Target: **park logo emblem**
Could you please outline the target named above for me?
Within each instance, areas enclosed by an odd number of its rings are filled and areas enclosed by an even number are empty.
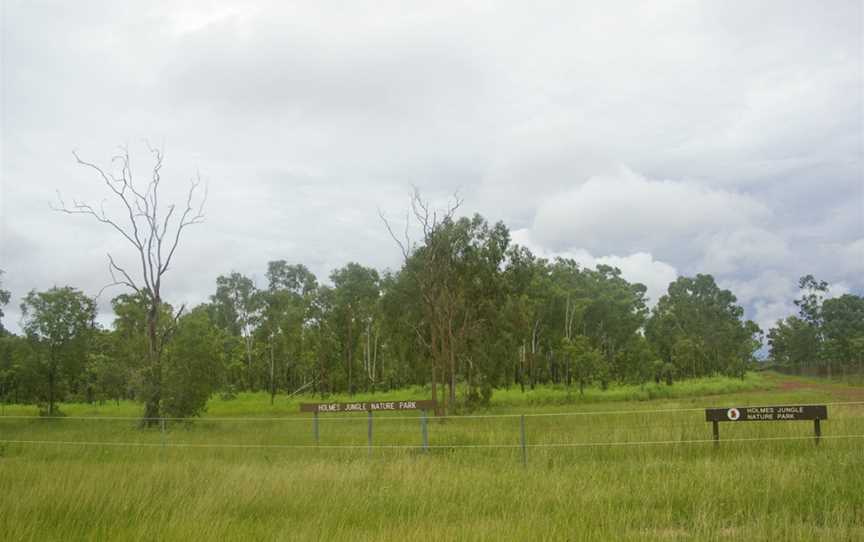
[[[730,408],[727,412],[727,416],[730,421],[737,421],[740,417],[740,411],[736,408]]]

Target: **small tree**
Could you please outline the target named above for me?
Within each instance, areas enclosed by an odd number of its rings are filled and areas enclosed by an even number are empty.
[[[59,389],[63,376],[76,373],[76,364],[81,364],[84,357],[96,314],[95,302],[79,291],[69,287],[60,288],[56,287],[44,292],[32,291],[25,297],[21,307],[24,322],[22,327],[33,347],[36,369],[43,379],[45,389],[40,398],[47,404],[46,414],[50,416],[59,414],[54,404],[60,399]]]
[[[562,338],[562,347],[565,357],[569,360],[572,365],[574,374],[579,384],[580,396],[584,394],[584,387],[592,381],[598,373],[598,369],[605,361],[601,352],[591,346],[588,338],[582,335],[577,335],[572,339]]]
[[[165,333],[160,332],[163,279],[173,261],[182,233],[187,227],[204,221],[203,207],[206,200],[206,190],[198,203],[193,202],[201,182],[199,175],[192,179],[184,206],[180,207],[160,201],[161,170],[163,166],[163,152],[148,145],[153,161],[150,177],[143,188],[134,182],[130,155],[126,148],[112,158],[112,168],[106,169],[81,159],[77,153],[72,152],[79,164],[95,172],[119,205],[123,219],[110,216],[103,205],[96,206],[75,200],[68,207],[61,197],[57,210],[69,214],[88,215],[115,231],[132,246],[139,266],[139,273],[131,272],[117,264],[111,254],[107,254],[111,285],[121,285],[131,289],[146,301],[147,309],[146,326],[148,346],[148,356],[143,385],[145,389],[145,407],[143,421],[144,425],[155,425],[161,415],[162,385],[162,354],[179,317],[183,310],[182,306],[173,318],[173,323]]]

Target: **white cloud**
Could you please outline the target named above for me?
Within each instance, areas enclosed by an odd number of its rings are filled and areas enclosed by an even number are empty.
[[[7,3],[3,71],[6,109],[0,132],[0,267],[15,299],[30,289],[68,283],[92,293],[105,283],[104,251],[116,242],[103,228],[50,213],[48,206],[58,188],[67,196],[97,201],[104,195],[93,178],[74,165],[69,150],[101,162],[122,142],[135,146],[142,137],[168,144],[164,186],[182,188],[197,167],[211,183],[207,223],[188,237],[169,283],[172,299],[204,300],[217,274],[232,270],[262,275],[266,260],[277,257],[308,263],[322,278],[350,259],[381,267],[399,265],[398,254],[379,223],[377,208],[399,217],[412,183],[433,199],[460,189],[466,210],[529,232],[539,251],[577,254],[586,262],[615,262],[633,280],[645,282],[654,300],[674,273],[712,272],[743,290],[772,288],[764,273],[776,272],[774,285],[807,273],[864,292],[864,204],[860,1],[815,10],[805,1],[694,4],[690,2],[540,4],[468,2],[463,4],[387,2],[369,6],[257,1],[243,3],[178,1],[141,4],[90,1],[70,11],[41,3]],[[778,311],[789,291],[769,297],[742,296]]]
[[[655,260],[650,253],[639,252],[623,256],[615,255],[594,256],[584,249],[572,251],[551,251],[544,248],[531,238],[531,234],[527,229],[513,231],[511,236],[514,243],[527,247],[538,256],[549,259],[559,257],[572,259],[587,268],[595,268],[599,264],[608,265],[620,269],[624,278],[633,283],[641,283],[646,286],[649,299],[649,305],[653,306],[666,291],[669,284],[675,280],[678,275],[674,267],[664,262]]]
[[[762,203],[746,195],[719,189],[707,188],[696,183],[672,180],[651,180],[626,168],[622,168],[614,175],[593,177],[563,193],[550,197],[538,207],[531,233],[542,243],[558,250],[584,247],[593,252],[624,252],[649,251],[670,254],[690,254],[702,239],[731,229],[746,228],[755,221],[763,220],[770,215],[769,209]]]
[[[704,253],[701,265],[705,272],[715,274],[727,274],[734,273],[742,269],[750,269],[762,267],[773,267],[789,260],[792,255],[784,239],[778,235],[757,227],[749,227],[719,233],[712,235],[705,244]]]

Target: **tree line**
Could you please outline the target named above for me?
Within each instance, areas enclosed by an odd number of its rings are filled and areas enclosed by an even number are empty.
[[[568,258],[538,259],[527,248],[512,244],[506,226],[474,216],[438,220],[422,241],[405,248],[402,268],[384,272],[352,262],[333,271],[324,284],[306,266],[281,260],[268,262],[263,285],[236,271],[219,276],[209,300],[179,315],[163,301],[156,331],[165,349],[161,352],[160,415],[187,416],[199,413],[213,392],[229,397],[239,391],[266,391],[271,397],[300,390],[318,394],[373,392],[413,385],[427,386],[445,410],[488,402],[494,388],[517,386],[527,390],[541,384],[608,387],[612,383],[672,382],[676,379],[718,374],[743,376],[762,345],[762,332],[754,322],[745,319],[734,295],[705,274],[675,279],[653,309],[648,310],[645,285],[624,280],[619,269],[604,264],[589,269]],[[54,288],[42,292],[32,291],[22,299],[22,334],[3,332],[0,341],[0,395],[4,401],[39,404],[45,413],[56,414],[59,400],[106,401],[135,398],[145,403],[150,392],[148,301],[142,293],[123,293],[112,300],[114,320],[110,330],[96,324],[96,301],[73,287]],[[860,368],[863,337],[862,298],[851,295],[822,300],[827,285],[803,278],[804,295],[796,302],[802,314],[782,320],[768,334],[771,355],[776,363],[797,367],[825,364],[829,367]],[[0,291],[0,300],[9,301],[8,292]]]
[[[847,374],[851,373],[864,374],[864,297],[848,294],[826,299],[829,287],[828,282],[816,280],[811,274],[799,279],[800,297],[794,301],[799,313],[777,321],[776,325],[767,333],[772,361],[779,366],[797,373],[816,373],[830,377],[837,373]]]
[[[159,149],[149,148],[154,164],[147,182],[133,181],[128,151],[121,149],[109,171],[75,156],[79,164],[95,172],[121,209],[120,218],[111,217],[105,208],[73,200],[70,207],[61,200],[57,211],[94,218],[124,238],[140,262],[137,272],[120,266],[107,256],[112,283],[127,290],[111,300],[115,320],[108,330],[97,325],[97,302],[71,286],[29,292],[21,301],[22,334],[14,335],[0,327],[0,400],[39,405],[42,413],[58,415],[58,402],[136,399],[144,403],[144,424],[152,424],[162,416],[183,417],[199,414],[213,392],[229,398],[241,391],[267,391],[273,401],[278,394],[304,391],[319,394],[374,392],[412,385],[426,386],[444,411],[488,403],[494,388],[518,386],[523,390],[546,384],[583,388],[595,384],[604,389],[613,383],[640,383],[723,374],[742,377],[763,344],[763,332],[745,314],[732,292],[719,287],[709,273],[677,278],[650,311],[645,286],[625,280],[619,269],[604,264],[589,269],[568,258],[544,259],[513,243],[503,222],[491,223],[481,216],[458,216],[459,200],[442,210],[435,210],[415,192],[408,214],[420,236],[398,235],[382,215],[383,223],[403,257],[399,269],[381,271],[353,262],[332,271],[325,283],[301,263],[278,260],[267,263],[262,284],[236,271],[219,276],[209,300],[193,308],[173,307],[161,297],[163,282],[185,228],[202,222],[205,195],[195,203],[201,180],[195,176],[183,205],[167,205],[158,198],[163,157]],[[800,314],[778,322],[768,333],[771,356],[777,364],[793,367],[862,368],[862,298],[850,294],[826,300],[827,285],[808,276],[801,279],[802,297],[796,301]],[[0,308],[11,300],[8,292],[0,287]]]

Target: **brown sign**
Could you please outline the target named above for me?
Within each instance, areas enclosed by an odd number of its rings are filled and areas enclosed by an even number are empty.
[[[760,421],[784,421],[807,420],[824,420],[828,418],[826,405],[800,405],[798,406],[774,406],[742,407],[706,409],[706,421],[715,422]]]
[[[326,413],[333,412],[363,412],[413,410],[431,410],[435,408],[436,404],[435,400],[398,400],[394,401],[361,402],[347,403],[300,403],[300,412]]]

